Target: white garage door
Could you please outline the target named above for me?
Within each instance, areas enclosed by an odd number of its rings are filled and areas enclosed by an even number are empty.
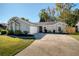
[[[38,27],[32,26],[30,26],[30,34],[33,34],[38,33]]]

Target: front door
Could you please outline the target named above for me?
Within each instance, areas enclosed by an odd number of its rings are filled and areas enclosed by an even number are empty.
[[[59,33],[63,32],[61,31],[61,27],[58,27],[58,28]]]

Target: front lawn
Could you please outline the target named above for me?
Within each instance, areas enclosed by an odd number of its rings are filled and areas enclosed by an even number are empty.
[[[78,40],[79,40],[79,35],[69,35]]]
[[[78,40],[79,40],[79,33],[73,33],[75,34],[70,34],[70,36]]]
[[[15,37],[12,37],[4,35],[0,35],[0,56],[10,56],[14,55],[19,52],[21,51],[28,46],[35,40],[31,39],[23,39]]]

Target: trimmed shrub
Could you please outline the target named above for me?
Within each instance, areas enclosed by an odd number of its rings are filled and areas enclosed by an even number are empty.
[[[15,33],[16,35],[20,35],[24,33],[23,32],[19,30],[16,30]]]
[[[1,35],[7,34],[7,31],[6,30],[2,30],[1,33]]]
[[[1,29],[0,31],[0,36],[1,34]]]
[[[28,31],[24,31],[24,34],[27,35],[28,33]]]
[[[48,33],[52,33],[53,32],[49,30]]]
[[[8,34],[7,32],[8,35],[13,35],[14,33],[14,31],[12,30],[8,30]]]

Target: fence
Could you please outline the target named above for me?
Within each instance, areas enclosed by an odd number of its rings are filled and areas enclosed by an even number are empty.
[[[65,32],[68,33],[75,33],[76,31],[75,27],[68,27],[70,26],[66,27]]]

